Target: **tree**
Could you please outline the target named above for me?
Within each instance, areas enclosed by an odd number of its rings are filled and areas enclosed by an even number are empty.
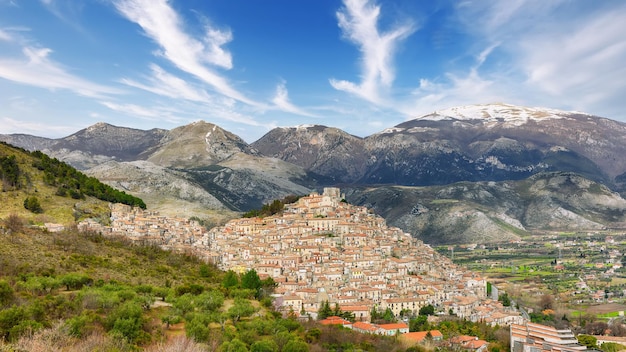
[[[11,286],[4,280],[0,280],[0,307],[6,306],[13,301],[14,296],[14,292]]]
[[[622,351],[626,350],[626,346],[613,342],[606,342],[601,344],[600,349],[605,352],[615,352]]]
[[[134,343],[145,337],[142,328],[144,323],[143,310],[140,305],[135,302],[127,301],[113,311],[110,315],[106,317],[105,323],[105,327],[114,334],[119,334],[129,342]]]
[[[220,347],[221,347],[220,351],[227,352],[247,352],[249,351],[245,343],[237,338],[232,339],[234,340],[224,342]]]
[[[196,305],[200,310],[208,312],[214,311],[222,307],[224,300],[224,296],[221,291],[213,290],[209,291],[203,293],[195,298]]]
[[[193,295],[189,294],[191,293],[187,293],[179,297],[173,302],[173,306],[179,315],[183,316],[188,313],[193,311],[194,310],[193,299],[194,301]]]
[[[434,306],[431,304],[430,304],[420,308],[419,313],[419,315],[434,315],[435,311]]]
[[[210,330],[208,326],[210,320],[208,316],[201,314],[194,314],[192,319],[186,322],[185,326],[186,334],[197,342],[208,342],[210,335]]]
[[[39,202],[38,198],[34,196],[29,196],[31,197],[27,197],[24,201],[24,208],[34,213],[41,213],[44,211],[43,210]]]
[[[249,300],[246,299],[236,298],[232,307],[228,309],[228,315],[232,320],[235,324],[241,317],[247,317],[253,314],[256,310],[252,305]]]
[[[228,271],[227,271],[222,281],[222,286],[227,289],[233,288],[238,286],[239,284],[239,277],[234,271],[230,270]]]
[[[579,343],[586,346],[590,349],[594,349],[597,348],[597,338],[593,336],[580,334],[577,337]]]
[[[67,290],[76,290],[80,289],[85,285],[92,283],[93,279],[85,275],[74,273],[65,274],[61,279],[60,283],[65,286]]]
[[[255,291],[255,297],[258,297],[259,291],[262,284],[260,279],[257,273],[254,269],[250,269],[241,277],[241,287],[245,289],[249,289]]]
[[[393,322],[397,321],[396,320],[395,316],[392,310],[388,307],[383,314],[383,320],[390,323]]]
[[[21,232],[23,228],[24,224],[24,222],[22,218],[16,214],[11,214],[5,219],[4,220],[4,226],[8,229],[10,234],[13,234]]]
[[[257,341],[255,342],[251,345],[250,352],[278,352],[278,345],[272,340],[260,340],[262,341]]]
[[[510,299],[508,295],[509,294],[505,292],[501,294],[500,294],[497,300],[501,302],[503,306],[510,306],[511,304]]]
[[[295,339],[293,340],[292,340],[287,343],[282,351],[285,352],[306,352],[310,351],[308,346],[304,341]]]
[[[425,315],[418,315],[415,319],[411,319],[409,322],[409,328],[411,332],[420,331],[430,330],[430,326],[428,322],[428,317]]]
[[[6,157],[0,157],[0,180],[2,184],[2,190],[16,189],[20,189],[19,181],[20,171],[15,155],[13,155]]]
[[[321,320],[325,319],[330,316],[332,315],[332,310],[330,307],[329,301],[327,300],[323,302],[319,310],[318,311],[318,319]]]
[[[551,295],[545,294],[540,297],[540,298],[539,302],[540,310],[553,309],[554,309],[554,299]]]

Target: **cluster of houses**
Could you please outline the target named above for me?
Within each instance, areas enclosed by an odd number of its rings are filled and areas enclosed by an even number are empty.
[[[384,219],[365,208],[348,204],[338,188],[325,188],[322,194],[313,193],[285,206],[281,214],[265,217],[235,219],[208,231],[195,222],[181,218],[168,218],[155,213],[122,205],[112,205],[111,226],[103,226],[92,221],[82,222],[78,227],[113,235],[121,235],[141,243],[154,243],[166,249],[190,252],[223,269],[243,273],[253,268],[262,277],[272,277],[277,284],[274,301],[277,309],[306,318],[316,319],[321,306],[326,301],[339,306],[343,312],[352,312],[359,323],[369,322],[372,310],[384,311],[389,309],[399,318],[417,314],[422,306],[433,305],[440,314],[452,314],[473,321],[481,321],[493,325],[523,324],[523,317],[512,307],[504,307],[496,300],[487,298],[485,279],[476,274],[454,264],[417,239],[397,228],[387,226]]]
[[[409,345],[414,345],[418,344],[425,345],[430,344],[441,347],[446,347],[450,350],[460,350],[482,352],[487,350],[488,342],[475,336],[463,335],[451,337],[445,341],[443,334],[438,330],[409,332],[409,326],[404,322],[381,324],[377,324],[365,322],[352,322],[337,316],[331,316],[319,321],[323,325],[339,325],[361,333],[382,335],[387,336],[397,336],[403,341]]]

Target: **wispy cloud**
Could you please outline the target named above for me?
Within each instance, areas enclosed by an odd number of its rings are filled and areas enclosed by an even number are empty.
[[[157,43],[162,49],[161,55],[181,70],[190,74],[213,87],[218,92],[243,103],[255,106],[263,105],[248,98],[231,86],[227,79],[215,72],[208,65],[215,66],[226,69],[232,68],[232,61],[230,53],[221,47],[233,39],[229,30],[222,30],[214,28],[207,24],[205,28],[206,34],[200,41],[184,32],[184,24],[178,14],[174,11],[166,0],[120,0],[115,2],[115,6],[119,12],[129,20],[138,24],[144,30],[145,34]]]
[[[10,42],[8,41],[12,41],[12,36],[7,32],[1,29],[0,30],[0,40]]]
[[[66,135],[70,133],[75,132],[76,128],[75,126],[66,126],[56,123],[51,125],[45,122],[34,122],[15,119],[8,117],[0,117],[0,123],[2,126],[2,133],[10,134],[13,133],[23,133],[37,135],[49,135],[53,134],[57,135]]]
[[[603,5],[573,6],[567,1],[532,1],[513,0],[504,2],[466,1],[458,3],[455,9],[459,27],[471,40],[470,51],[464,54],[475,57],[472,64],[461,66],[450,63],[450,71],[434,77],[422,78],[418,87],[412,93],[412,98],[398,104],[400,110],[410,117],[446,106],[450,106],[501,101],[526,105],[545,106],[596,113],[614,117],[611,108],[626,95],[626,81],[615,77],[626,77],[626,36],[626,23],[620,19],[626,17],[626,6]]]
[[[86,2],[70,0],[40,0],[41,4],[51,13],[60,20],[77,31],[90,38],[90,35],[87,30],[83,27],[78,19],[85,5]]]
[[[50,89],[64,89],[72,91],[80,95],[90,97],[101,97],[112,94],[118,94],[122,92],[114,88],[94,83],[72,74],[68,72],[66,68],[50,59],[49,56],[53,51],[48,48],[23,47],[22,52],[24,57],[20,59],[8,58],[0,58],[0,77],[9,80],[20,83]]]
[[[150,92],[159,95],[177,99],[183,99],[201,102],[207,102],[211,100],[211,98],[207,92],[199,88],[194,87],[184,80],[167,72],[162,68],[155,64],[150,64],[151,76],[146,78],[149,84],[140,83],[128,78],[124,78],[120,80],[124,84]]]
[[[407,23],[396,26],[385,32],[381,32],[378,27],[378,23],[381,11],[380,6],[374,4],[368,0],[344,0],[344,7],[337,12],[338,22],[345,38],[359,47],[361,54],[361,83],[356,83],[344,80],[331,79],[330,83],[335,89],[345,91],[377,104],[383,103],[382,90],[390,87],[395,78],[395,72],[393,64],[393,59],[399,43],[415,31],[417,27],[412,23]]]
[[[589,4],[582,2],[575,6],[567,1],[515,1],[500,2],[466,1],[457,7],[457,13],[465,30],[473,36],[475,41],[486,46],[497,45],[497,49],[506,56],[494,65],[485,65],[481,78],[497,76],[499,80],[505,81],[509,93],[509,100],[535,101],[543,105],[600,113],[605,112],[626,94],[626,81],[615,77],[626,77],[626,36],[626,24],[622,19],[626,17],[626,4],[608,3]],[[498,84],[492,88],[500,89],[502,85]]]
[[[314,117],[314,115],[296,106],[289,101],[288,92],[286,85],[286,81],[282,80],[277,86],[275,95],[272,101],[278,109],[287,112],[303,116]]]

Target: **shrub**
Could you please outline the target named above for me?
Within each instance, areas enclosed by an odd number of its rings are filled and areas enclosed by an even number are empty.
[[[43,209],[40,204],[38,198],[34,196],[29,196],[31,197],[27,197],[24,201],[24,208],[34,213],[42,213]]]

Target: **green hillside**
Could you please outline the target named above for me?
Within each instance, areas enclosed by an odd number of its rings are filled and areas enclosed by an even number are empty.
[[[87,176],[66,164],[39,152],[29,152],[4,143],[0,143],[0,204],[0,218],[4,218],[11,214],[19,215],[32,224],[55,223],[70,224],[85,217],[93,217],[106,216],[108,212],[107,202],[122,203],[145,208],[144,202],[140,199],[117,190],[100,182],[95,178]]]
[[[321,326],[314,322],[301,323],[289,318],[283,318],[272,310],[269,296],[273,286],[271,280],[260,280],[253,270],[239,276],[232,272],[224,273],[192,256],[160,250],[156,247],[134,246],[123,239],[105,238],[97,234],[68,230],[58,233],[50,233],[36,228],[20,227],[20,217],[2,220],[6,231],[0,231],[0,351],[293,351],[406,351],[394,337],[372,336],[334,327]]]

